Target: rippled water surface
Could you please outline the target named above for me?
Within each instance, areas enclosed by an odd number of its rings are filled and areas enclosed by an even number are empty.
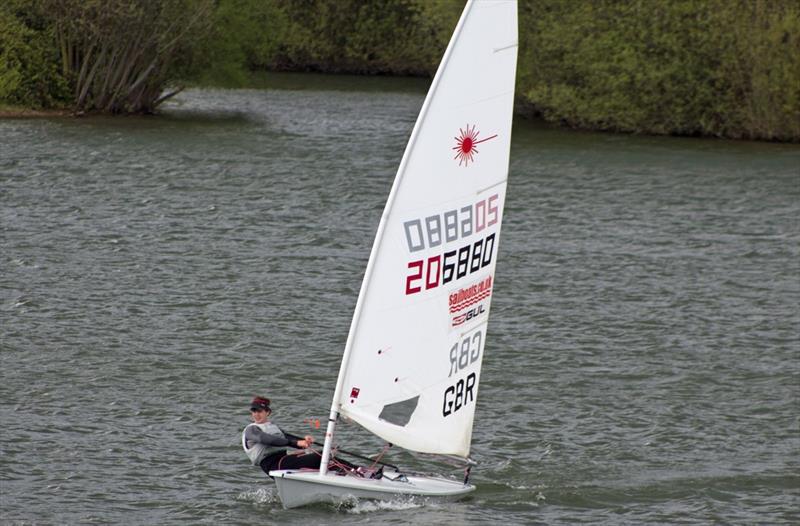
[[[522,120],[515,124],[508,198],[473,442],[475,494],[457,504],[402,502],[281,510],[273,484],[247,462],[239,444],[250,395],[270,395],[282,427],[323,437],[308,421],[326,416],[355,300],[380,214],[424,93],[424,86],[354,81],[330,90],[324,80],[305,90],[188,91],[159,118],[0,120],[0,517],[3,523],[223,524],[391,524],[788,523],[800,522],[800,147],[774,144],[602,135],[551,130]],[[382,443],[350,426],[343,429],[349,448],[374,454]],[[396,451],[390,459],[424,470],[427,460]]]

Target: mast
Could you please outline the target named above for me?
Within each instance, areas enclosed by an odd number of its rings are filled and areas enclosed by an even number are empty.
[[[439,66],[414,126],[407,146],[405,150],[380,221],[355,308],[354,314],[345,347],[330,410],[319,473],[325,476],[330,458],[335,428],[339,415],[338,404],[351,352],[354,337],[362,310],[364,300],[378,251],[383,239],[387,221],[399,187],[406,170],[406,166],[428,108],[433,99],[443,72],[445,69],[469,12],[475,0],[468,0]]]

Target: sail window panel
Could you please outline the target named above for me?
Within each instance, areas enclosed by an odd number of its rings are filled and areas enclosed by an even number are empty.
[[[392,424],[403,427],[407,425],[417,407],[419,400],[419,395],[406,400],[385,405],[379,415],[379,419]]]

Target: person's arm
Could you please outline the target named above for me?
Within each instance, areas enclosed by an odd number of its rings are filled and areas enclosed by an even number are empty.
[[[297,447],[297,441],[282,435],[266,433],[257,427],[255,426],[249,426],[245,432],[245,439],[249,447],[251,444],[259,443],[267,446],[280,447],[289,445],[293,447]]]
[[[307,435],[302,438],[298,436],[288,433],[283,434],[292,441],[291,445],[296,448],[302,449],[310,447],[314,442],[313,436]]]

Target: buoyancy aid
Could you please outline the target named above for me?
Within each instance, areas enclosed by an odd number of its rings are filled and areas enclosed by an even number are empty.
[[[285,438],[285,436],[278,426],[270,422],[260,424],[252,423],[246,426],[242,434],[242,447],[254,466],[258,466],[263,458],[273,453],[286,449],[286,446],[270,446],[257,442],[248,448],[246,437],[246,432],[251,426],[255,426],[263,432],[267,434],[274,435]]]

